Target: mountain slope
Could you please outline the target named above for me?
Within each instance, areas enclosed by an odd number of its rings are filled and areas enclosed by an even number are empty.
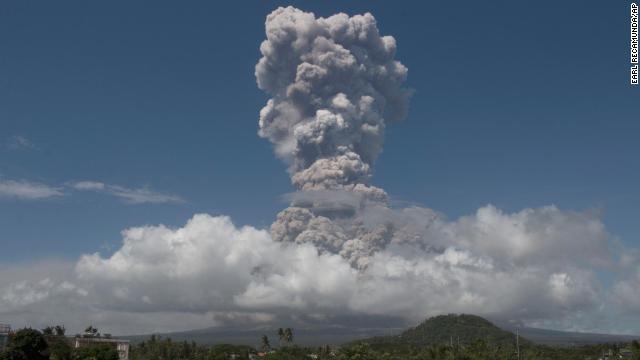
[[[533,328],[524,327],[520,329],[520,335],[535,343],[556,346],[573,346],[588,345],[608,343],[615,343],[628,342],[640,339],[640,336],[636,335],[602,334],[596,333],[572,332]]]
[[[211,328],[179,332],[155,334],[164,338],[170,338],[175,341],[194,341],[200,344],[219,344],[223,343],[236,344],[255,346],[260,346],[260,339],[262,335],[267,335],[273,346],[278,346],[278,339],[277,328],[267,328],[257,329],[227,328]],[[338,345],[349,342],[392,333],[398,333],[402,329],[374,328],[317,327],[319,328],[293,328],[294,334],[294,343],[298,345],[305,346]],[[135,343],[148,339],[151,335],[132,335],[130,336],[121,336],[121,338],[128,339]]]
[[[365,342],[376,344],[406,344],[415,345],[454,344],[469,344],[480,340],[492,345],[511,345],[516,343],[516,335],[508,331],[501,329],[482,317],[464,314],[460,315],[450,314],[448,315],[442,315],[430,318],[415,327],[409,329],[396,336],[377,337],[365,340]],[[521,343],[528,343],[527,340],[520,338]]]
[[[466,344],[480,339],[491,344],[515,345],[515,327],[506,324],[501,328],[478,316],[470,315],[444,315],[431,318],[403,332],[398,328],[321,327],[307,328],[294,326],[294,342],[299,345],[314,346],[329,344],[335,345],[359,341],[375,344],[396,344],[415,345],[459,343]],[[273,345],[278,343],[277,328],[266,327],[264,328],[221,327],[179,332],[158,334],[165,338],[169,337],[177,341],[193,341],[203,344],[213,344],[226,343],[259,346],[260,337],[264,334],[268,336]],[[640,337],[638,336],[568,332],[522,327],[520,331],[520,342],[524,345],[530,341],[540,344],[567,346],[604,343],[627,342]],[[123,336],[135,343],[147,339],[150,335]]]

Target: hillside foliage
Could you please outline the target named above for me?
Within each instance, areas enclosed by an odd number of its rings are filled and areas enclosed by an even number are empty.
[[[256,339],[257,347],[223,344],[209,346],[185,341],[178,342],[153,335],[146,340],[131,345],[129,360],[253,360],[257,359],[276,360],[299,360],[304,359],[331,360],[509,360],[513,359],[530,360],[571,360],[598,359],[602,357],[621,359],[640,360],[640,344],[636,341],[624,344],[606,344],[572,347],[555,347],[538,345],[521,338],[517,347],[514,334],[500,329],[485,319],[470,315],[446,315],[432,318],[396,336],[380,337],[363,340],[340,346],[301,347],[294,344],[293,328],[280,329],[278,340],[273,340],[280,345],[272,347],[272,341],[266,336]],[[70,347],[68,338],[64,337],[64,327],[54,328],[45,328],[42,332],[34,329],[23,329],[11,334],[8,346],[0,355],[0,360],[118,360],[118,353],[111,347],[97,347],[74,349]]]
[[[421,346],[430,345],[454,345],[459,346],[475,344],[481,342],[498,346],[504,346],[515,344],[515,334],[501,329],[482,317],[464,314],[460,315],[450,314],[433,317],[406,331],[397,336],[376,337],[365,341],[374,344],[385,344],[387,343],[401,345]],[[527,340],[520,338],[520,343],[524,345],[529,343]]]

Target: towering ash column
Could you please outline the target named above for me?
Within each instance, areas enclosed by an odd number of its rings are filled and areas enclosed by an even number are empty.
[[[259,135],[270,140],[274,145],[276,154],[288,164],[292,182],[301,191],[345,192],[367,202],[386,202],[386,192],[369,184],[373,165],[382,148],[386,124],[403,118],[407,112],[409,91],[401,86],[407,77],[407,68],[395,59],[396,41],[392,36],[380,36],[374,17],[370,13],[350,17],[345,14],[339,14],[326,18],[316,18],[314,14],[289,7],[277,9],[268,16],[266,22],[266,39],[259,47],[263,56],[255,67],[258,86],[272,96],[260,113]],[[360,249],[364,231],[357,220],[356,208],[348,219],[342,211],[339,219],[324,206],[322,217],[312,204],[305,207],[293,206],[280,213],[272,228],[274,239],[282,241],[313,242],[322,249],[341,252],[344,256],[351,256],[354,246]]]

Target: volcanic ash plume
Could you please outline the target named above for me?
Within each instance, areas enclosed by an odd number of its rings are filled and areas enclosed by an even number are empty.
[[[390,232],[386,225],[365,229],[358,216],[362,207],[373,202],[383,207],[387,196],[383,190],[369,185],[373,165],[382,148],[386,124],[403,118],[407,111],[409,92],[401,86],[407,77],[407,68],[395,60],[396,42],[392,36],[380,36],[374,17],[370,13],[350,17],[345,14],[339,14],[326,18],[316,18],[313,14],[289,7],[277,9],[268,16],[266,22],[267,39],[259,47],[263,56],[255,67],[258,86],[272,96],[260,113],[259,135],[270,140],[274,145],[277,155],[288,164],[292,182],[301,193],[295,196],[291,207],[281,212],[272,227],[272,234],[277,241],[312,242],[321,249],[340,252],[345,255],[368,252]]]
[[[407,75],[407,68],[394,59],[396,48],[395,39],[390,36],[380,37],[374,17],[370,14],[349,17],[343,13],[326,18],[317,18],[312,14],[289,7],[277,9],[266,18],[266,39],[260,46],[262,57],[256,67],[257,85],[273,96],[260,113],[259,134],[272,142],[278,155],[288,163],[294,185],[303,190],[334,189],[354,189],[357,184],[366,184],[371,174],[371,167],[382,148],[386,122],[405,117],[409,93],[401,87]]]

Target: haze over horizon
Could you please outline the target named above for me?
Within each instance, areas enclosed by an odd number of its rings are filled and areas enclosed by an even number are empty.
[[[133,5],[121,14],[118,6],[77,4],[62,7],[13,4],[0,18],[9,50],[4,55],[6,81],[0,85],[0,97],[7,100],[0,109],[0,323],[39,327],[62,323],[75,332],[90,324],[118,335],[176,331],[218,326],[321,325],[400,327],[442,313],[471,313],[499,321],[560,330],[640,334],[640,252],[636,224],[640,177],[636,89],[626,84],[627,6],[607,11],[587,2],[572,10],[550,5],[513,5],[424,5],[413,10],[380,4],[261,6],[248,10],[236,4],[219,7],[198,3],[185,7],[162,3],[150,8]],[[527,45],[526,54],[504,46],[517,40]],[[575,11],[592,22],[580,30]],[[461,18],[457,27],[443,20],[444,14]],[[595,49],[577,58],[572,56],[588,45]],[[242,15],[237,22],[224,12]]]

